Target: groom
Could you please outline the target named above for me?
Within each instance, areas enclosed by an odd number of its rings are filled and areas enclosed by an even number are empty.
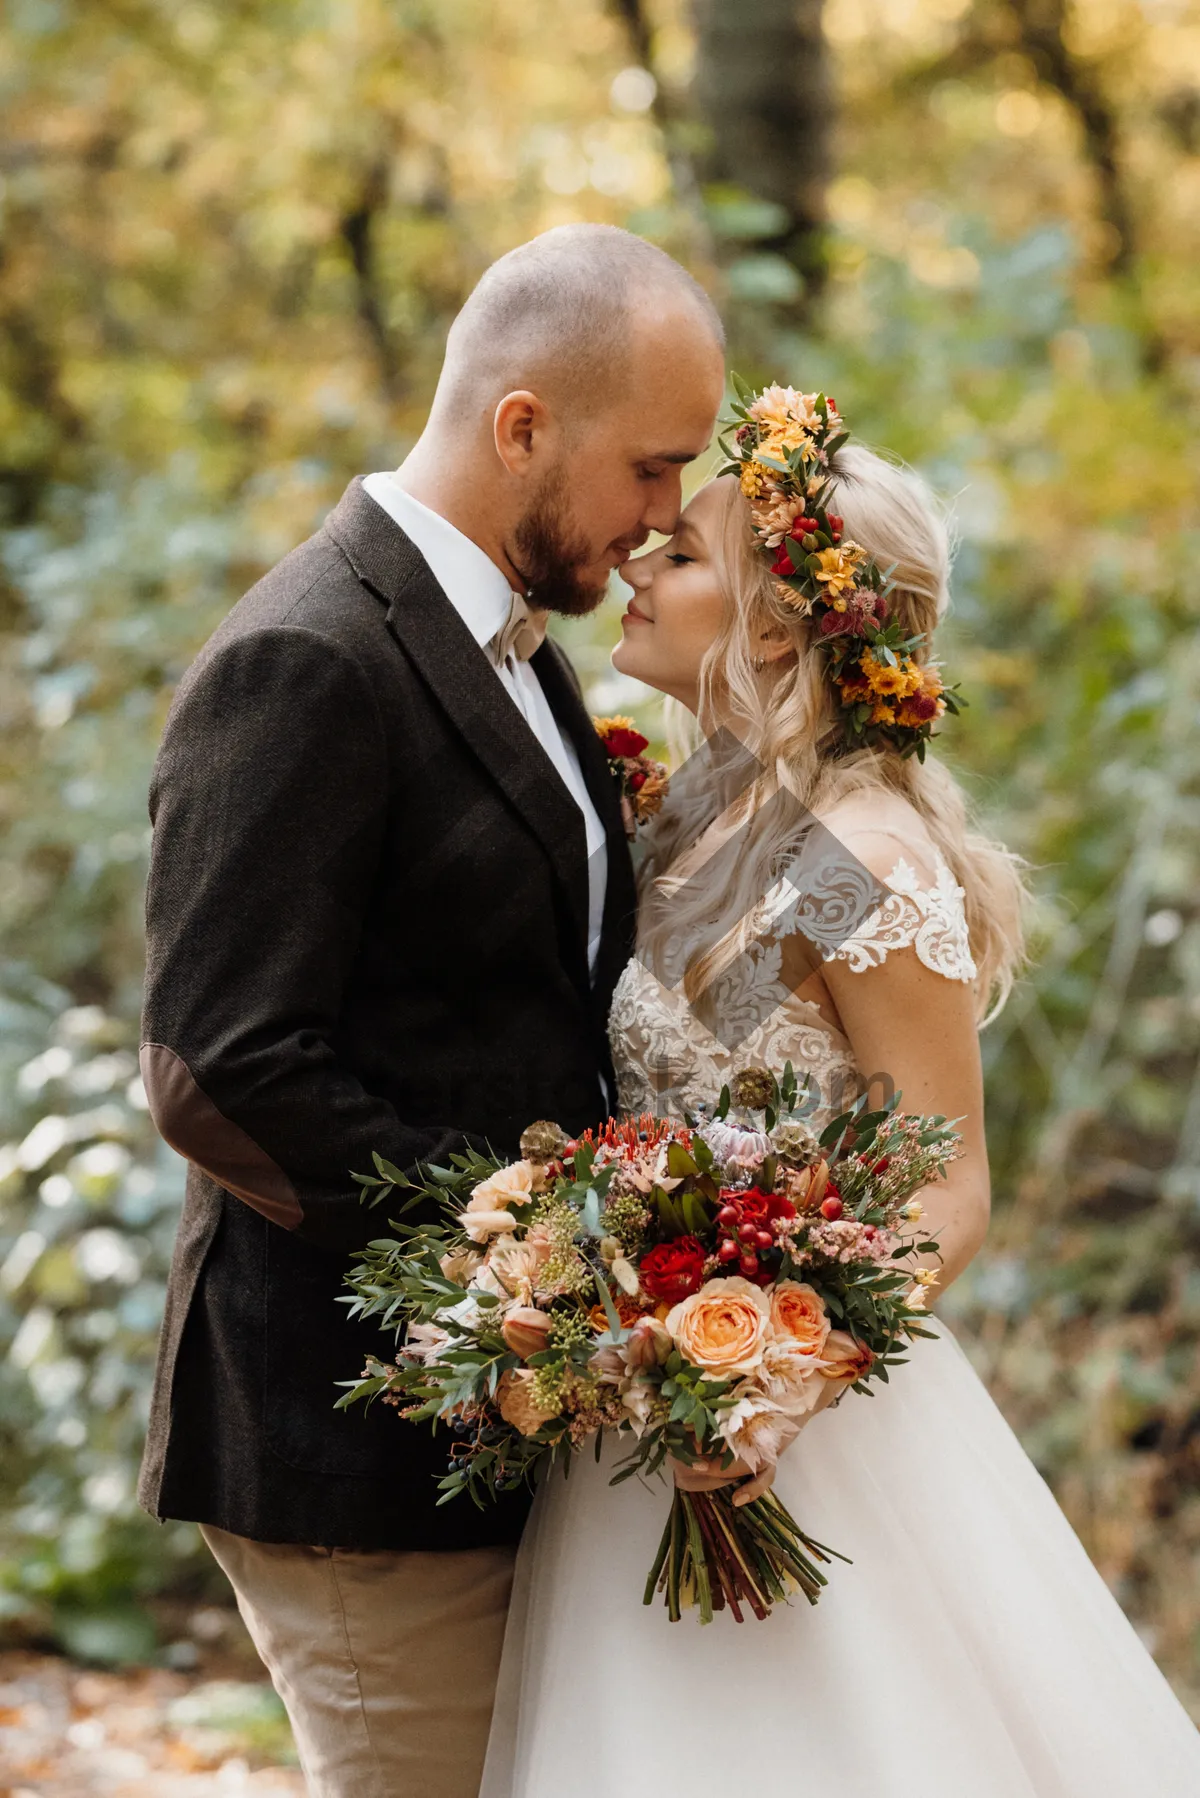
[[[454,323],[428,425],[399,471],[354,480],[326,523],[241,599],[181,681],[153,776],[143,1077],[156,1126],[189,1163],[139,1496],[155,1517],[199,1521],[291,1716],[310,1790],[318,1798],[466,1798],[478,1789],[524,1495],[479,1512],[466,1501],[435,1507],[446,1442],[384,1410],[335,1412],[336,1388],[389,1343],[335,1303],[348,1258],[383,1227],[350,1180],[379,1152],[402,1167],[445,1158],[468,1141],[514,1155],[522,1128],[545,1116],[577,1134],[616,1101],[604,1025],[614,982],[631,949],[635,894],[617,798],[568,659],[544,633],[547,612],[583,615],[601,603],[609,572],[654,531],[671,532],[680,506],[680,469],[706,448],[723,391],[722,332],[711,302],[669,256],[615,228],[571,225],[509,253],[486,273]]]

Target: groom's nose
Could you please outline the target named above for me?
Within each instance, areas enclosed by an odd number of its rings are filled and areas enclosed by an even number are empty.
[[[682,506],[682,482],[679,468],[673,466],[654,482],[643,511],[641,522],[648,537],[652,531],[668,537],[675,531]]]

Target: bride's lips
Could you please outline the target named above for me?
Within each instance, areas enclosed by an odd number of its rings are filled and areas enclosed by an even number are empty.
[[[642,622],[652,622],[637,606],[635,601],[631,599],[627,603],[626,611],[623,616],[623,620],[636,620]]]

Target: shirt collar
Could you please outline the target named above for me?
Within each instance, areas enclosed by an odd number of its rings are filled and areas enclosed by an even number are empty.
[[[368,474],[362,482],[364,491],[400,526],[424,558],[434,576],[478,644],[484,648],[508,620],[512,592],[505,576],[482,548],[441,515],[432,510],[402,488],[391,471]]]

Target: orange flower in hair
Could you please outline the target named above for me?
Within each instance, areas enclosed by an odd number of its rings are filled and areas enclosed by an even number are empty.
[[[844,749],[886,748],[922,759],[936,719],[966,704],[956,690],[945,688],[935,670],[921,666],[925,637],[907,632],[890,600],[891,578],[861,545],[844,539],[844,519],[830,508],[836,476],[835,457],[848,438],[841,415],[830,396],[774,385],[757,394],[735,374],[733,419],[725,421],[730,436],[720,439],[729,461],[717,473],[736,475],[749,504],[757,543],[769,561],[774,593],[788,608],[815,621],[814,643],[840,701],[838,720]]]

